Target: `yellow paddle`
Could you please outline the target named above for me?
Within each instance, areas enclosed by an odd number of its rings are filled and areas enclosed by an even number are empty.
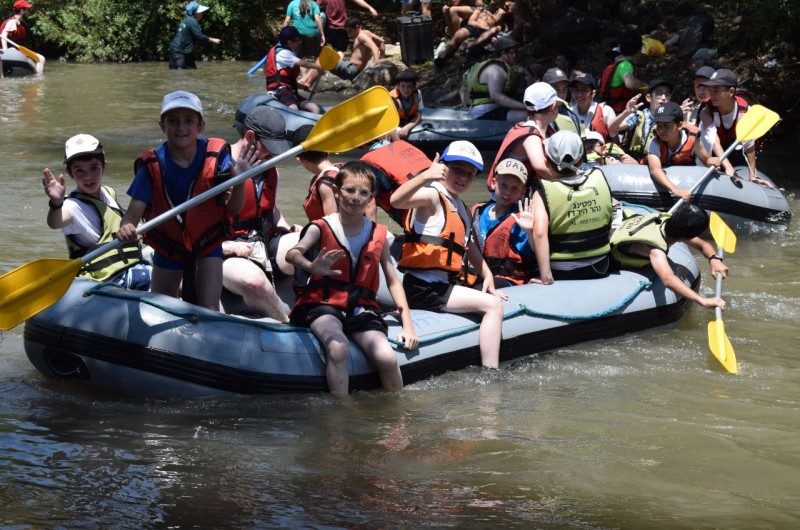
[[[742,142],[759,138],[768,132],[780,119],[779,115],[773,111],[760,105],[753,105],[737,123],[736,128],[736,140],[728,147],[720,158],[721,161],[727,158]],[[715,171],[714,167],[708,169],[689,191],[693,195]],[[679,199],[670,209],[668,213],[672,214],[684,203],[684,199]]]
[[[305,141],[301,144],[225,182],[220,184],[137,227],[139,236],[173,217],[282,162],[308,150],[330,152],[348,151],[375,139],[395,129],[399,123],[399,118],[390,95],[384,87],[373,87],[335,106],[322,115]],[[84,264],[121,245],[122,241],[116,240],[101,246],[79,259],[43,259],[29,263],[0,276],[0,330],[8,330],[53,304],[66,292],[75,276]]]
[[[16,43],[4,36],[0,35],[0,38],[2,38],[8,43],[15,47],[22,53],[28,57],[32,60],[37,63],[40,61],[40,56],[34,52],[27,48]]]
[[[709,347],[714,355],[729,373],[738,373],[738,368],[735,353],[725,331],[721,308],[715,307],[715,320],[708,323],[708,331]],[[736,235],[719,216],[716,212],[711,212],[709,228],[718,247],[717,256],[722,258],[725,252],[734,253],[736,245]],[[716,296],[720,297],[722,292],[723,276],[719,273],[716,277]]]
[[[340,56],[331,46],[326,45],[322,47],[318,60],[323,72],[328,72],[337,66]],[[321,72],[314,81],[314,83],[309,92],[308,100],[311,100],[316,92],[317,85],[323,76]]]

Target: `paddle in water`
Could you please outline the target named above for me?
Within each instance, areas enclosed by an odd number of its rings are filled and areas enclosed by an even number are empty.
[[[716,306],[715,311],[715,320],[708,323],[708,333],[709,347],[714,355],[728,372],[737,373],[738,369],[735,353],[726,334],[721,309]],[[716,212],[711,212],[709,228],[718,247],[717,252],[718,259],[723,259],[724,253],[734,253],[736,245],[736,235],[727,225]],[[721,298],[723,278],[722,274],[717,274],[716,278],[715,295]]]
[[[300,153],[306,151],[342,152],[356,148],[393,130],[399,125],[399,117],[391,97],[385,87],[373,87],[335,106],[322,115],[305,141],[301,144],[196,196],[137,227],[137,234],[141,235],[175,216],[284,161],[292,159]],[[44,259],[29,263],[0,276],[0,330],[9,330],[53,304],[64,294],[83,265],[121,245],[122,241],[116,240],[101,246],[78,259]]]

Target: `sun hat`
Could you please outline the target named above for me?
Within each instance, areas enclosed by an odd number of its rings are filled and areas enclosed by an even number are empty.
[[[99,140],[91,135],[85,134],[78,134],[68,139],[65,143],[65,155],[64,164],[68,164],[70,161],[79,156],[92,155],[105,155],[104,150]]]
[[[483,168],[483,159],[478,149],[470,142],[462,140],[458,140],[450,143],[445,149],[439,159],[445,162],[462,161],[467,162],[475,166],[479,173]]]
[[[210,8],[209,6],[199,5],[196,11],[196,13],[204,13],[204,12],[209,10]]]
[[[545,71],[541,81],[549,84],[553,84],[559,82],[565,81],[569,81],[568,77],[565,75],[564,71],[559,68],[551,68]]]
[[[192,110],[200,114],[202,120],[203,116],[202,106],[198,97],[192,93],[184,91],[175,91],[163,96],[160,116],[163,116],[168,111],[180,108],[184,108]]]
[[[555,89],[549,83],[543,82],[537,82],[529,86],[525,91],[523,101],[528,111],[540,111],[548,108],[557,102],[567,105],[567,102],[557,96]]]
[[[586,131],[584,141],[598,141],[604,145],[605,141],[603,135],[596,131]]]
[[[683,112],[679,104],[672,102],[667,102],[667,103],[660,105],[656,110],[653,116],[655,122],[664,122],[683,121]]]
[[[246,130],[252,130],[258,138],[271,153],[276,154],[280,154],[288,150],[292,147],[292,143],[287,136],[285,121],[282,115],[274,109],[266,106],[259,106],[250,112],[244,122]]]
[[[515,159],[508,158],[500,161],[495,168],[495,177],[502,174],[517,177],[525,186],[527,183],[528,175],[527,170],[523,163]]]
[[[210,7],[199,4],[197,1],[192,1],[186,6],[185,10],[186,14],[190,16],[194,15],[196,13],[202,13],[210,9],[208,8]]]
[[[561,130],[555,133],[544,141],[546,156],[560,172],[568,172],[577,173],[579,170],[577,166],[580,165],[584,152],[582,139],[578,134],[572,131]]]
[[[710,76],[709,80],[704,83],[707,86],[717,86],[734,87],[738,86],[738,80],[736,74],[732,71],[728,69],[718,69]]]

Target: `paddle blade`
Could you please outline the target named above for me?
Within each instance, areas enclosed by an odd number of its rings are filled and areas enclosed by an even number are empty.
[[[374,86],[328,110],[320,118],[306,140],[301,143],[304,151],[344,152],[358,147],[396,129],[399,124],[399,116],[389,92],[383,86]]]
[[[722,320],[715,320],[708,323],[708,327],[709,347],[714,355],[728,372],[733,373],[738,373],[738,368],[734,351],[725,332],[724,323]]]
[[[0,330],[7,330],[12,328],[50,306],[63,296],[71,284],[83,264],[80,259],[71,260],[55,259],[41,259],[26,264],[0,276]]]
[[[18,50],[36,63],[39,63],[40,59],[40,57],[34,52],[29,49],[22,46],[18,46]]]
[[[722,248],[725,252],[731,254],[735,252],[737,238],[735,234],[718,214],[712,211],[710,215],[710,221],[709,228],[713,238],[717,246]]]
[[[318,60],[319,63],[323,70],[327,72],[335,68],[339,61],[340,57],[338,53],[330,46],[327,45],[322,47]]]
[[[780,120],[780,116],[775,112],[761,105],[753,105],[747,111],[743,117],[737,122],[736,129],[736,136],[738,141],[742,142],[759,138],[765,134]]]

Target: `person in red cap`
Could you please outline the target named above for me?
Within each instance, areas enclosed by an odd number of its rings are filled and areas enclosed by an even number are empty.
[[[0,24],[0,78],[3,77],[2,56],[2,50],[8,49],[9,44],[7,39],[20,43],[26,39],[26,31],[24,27],[21,23],[23,18],[26,17],[29,11],[33,6],[24,0],[16,0],[13,5],[14,15]]]

